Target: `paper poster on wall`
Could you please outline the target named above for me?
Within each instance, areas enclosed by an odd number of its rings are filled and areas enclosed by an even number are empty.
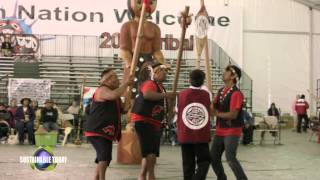
[[[46,99],[50,99],[51,91],[51,80],[47,79],[21,79],[11,78],[9,79],[8,88],[8,93],[9,101],[16,98],[19,104],[21,99],[26,97],[32,99],[30,100],[34,100],[38,101],[39,105],[39,106],[43,106]]]

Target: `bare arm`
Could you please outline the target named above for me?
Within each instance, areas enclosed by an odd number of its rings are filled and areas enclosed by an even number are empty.
[[[131,98],[130,97],[126,97],[125,100],[125,102],[121,102],[121,105],[122,113],[125,114],[128,112],[129,112],[130,109],[132,104],[131,102]]]
[[[225,112],[219,112],[217,113],[217,117],[229,120],[236,119],[239,114],[240,111],[238,110],[232,110],[232,111],[224,113]]]
[[[165,93],[161,93],[155,92],[151,90],[149,90],[144,93],[143,94],[144,99],[152,101],[157,101],[165,98],[166,97]]]
[[[127,82],[123,84],[118,88],[114,90],[112,90],[106,87],[101,87],[98,91],[96,95],[97,101],[98,101],[115,100],[120,98],[121,96],[126,90],[129,85],[129,82]]]

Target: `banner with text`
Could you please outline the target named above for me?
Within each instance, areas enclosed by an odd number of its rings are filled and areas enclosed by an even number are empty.
[[[31,98],[29,99],[34,100],[38,101],[39,105],[39,106],[43,106],[44,103],[46,99],[50,99],[51,91],[51,80],[47,79],[19,79],[11,78],[9,79],[8,88],[8,93],[9,101],[16,98],[19,103],[22,98]]]
[[[119,32],[122,24],[129,20],[129,16],[127,8],[127,0],[112,1],[98,0],[85,1],[73,0],[58,0],[54,1],[32,0],[2,0],[0,10],[0,18],[10,20],[10,24],[0,20],[0,33],[21,33],[75,35],[91,35],[100,36],[103,32],[105,40],[102,47],[119,49]],[[215,6],[213,1],[206,0],[207,10],[210,16],[210,28],[208,34],[209,39],[213,40],[220,46],[240,65],[242,65],[242,35],[243,31],[242,22],[242,7]],[[158,0],[157,12],[153,13],[151,21],[159,25],[162,32],[163,44],[162,46],[163,50],[173,51],[178,49],[181,30],[178,20],[179,12],[183,11],[186,5],[190,6],[190,13],[197,14],[200,8],[200,2],[193,0],[175,0],[172,6],[173,0]],[[188,28],[186,39],[190,40],[185,50],[192,52],[195,48],[194,41],[195,27],[194,23]]]

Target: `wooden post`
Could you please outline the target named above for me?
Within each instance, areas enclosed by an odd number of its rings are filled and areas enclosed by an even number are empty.
[[[80,105],[79,112],[78,121],[77,136],[75,142],[74,140],[74,144],[79,145],[81,145],[82,142],[80,138],[81,124],[83,116],[83,112],[84,112],[83,108],[83,104],[84,90],[87,78],[86,74],[85,76],[84,74],[82,85],[81,84]]]
[[[209,55],[209,48],[208,39],[206,36],[205,41],[205,48],[204,46],[205,52],[205,57],[206,73],[207,85],[209,90],[210,90],[211,93],[212,91],[212,84],[211,69],[212,66],[211,65]]]
[[[130,75],[134,75],[135,74],[135,70],[138,62],[138,59],[141,47],[141,40],[143,36],[143,28],[146,18],[146,6],[147,6],[145,2],[143,4],[140,18],[139,23],[138,29],[136,42],[135,43],[135,47],[133,55],[133,58],[131,64]]]
[[[181,34],[179,47],[175,73],[173,85],[173,90],[172,90],[175,94],[177,91],[177,86],[178,84],[180,71],[182,58],[184,46],[184,42],[187,28],[191,23],[191,16],[189,15],[189,11],[190,7],[188,6],[186,6],[184,12],[182,12],[181,21],[182,32]],[[168,119],[173,119],[174,115],[174,109],[173,111],[175,104],[175,99],[173,99],[170,103],[168,115]]]
[[[117,150],[117,161],[118,163],[127,164],[140,164],[142,158],[141,154],[139,141],[137,135],[133,130],[132,128],[127,128],[131,126],[127,126],[126,131],[122,131],[122,136],[120,141],[119,142]],[[146,19],[146,12],[147,2],[149,1],[144,0],[142,7],[139,23],[136,41],[135,44],[135,48],[133,54],[132,62],[131,63],[130,76],[134,75],[136,70],[137,65],[142,41],[143,34],[143,30]],[[132,86],[128,87],[127,100],[125,101],[130,101],[131,97],[131,93],[132,87]]]
[[[176,69],[174,79],[173,88],[173,92],[176,92],[177,90],[177,86],[179,78],[180,70],[181,66],[181,62],[183,53],[184,43],[185,38],[186,30],[188,26],[187,18],[189,18],[189,6],[186,6],[181,18],[182,33],[181,34],[179,47],[177,61],[176,65]]]

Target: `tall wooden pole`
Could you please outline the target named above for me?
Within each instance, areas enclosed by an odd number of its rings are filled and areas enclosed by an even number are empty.
[[[184,47],[184,42],[187,28],[191,23],[191,16],[189,15],[189,11],[190,7],[188,6],[186,6],[184,12],[182,12],[181,21],[182,32],[181,34],[179,47],[177,60],[176,65],[175,75],[174,77],[173,88],[172,90],[175,94],[177,91],[177,87],[179,79],[181,64]],[[175,99],[173,99],[170,103],[168,115],[169,118],[167,119],[173,119],[174,115],[174,111]]]
[[[131,63],[130,74],[130,76],[133,76],[135,73],[138,62],[139,54],[140,52],[143,35],[143,29],[146,19],[146,12],[148,0],[144,0],[142,7],[141,14],[140,16],[138,29],[137,36],[135,43],[135,46]],[[133,87],[134,86],[129,86],[127,90],[127,92],[125,96],[125,107],[127,107],[133,104],[133,100],[131,98],[132,93],[131,91]],[[128,120],[127,122],[129,122]]]
[[[208,39],[206,36],[205,41],[205,48],[204,46],[205,52],[205,57],[206,73],[207,85],[209,90],[210,90],[211,93],[212,91],[212,80],[211,71],[212,67],[210,62],[209,53],[209,48]]]
[[[189,6],[186,6],[184,12],[182,14],[181,20],[182,32],[181,34],[179,47],[177,60],[176,67],[175,75],[174,77],[173,90],[174,94],[177,90],[177,86],[179,78],[180,71],[182,58],[183,53],[184,43],[186,32],[186,30],[188,26],[188,21],[187,23],[189,16]]]
[[[81,145],[82,142],[80,138],[81,124],[83,117],[83,104],[84,90],[87,78],[87,77],[88,76],[84,75],[82,84],[81,84],[80,101],[79,113],[78,117],[78,121],[77,136],[75,142],[74,140],[74,144],[79,145]]]
[[[140,54],[141,45],[143,34],[143,27],[146,20],[146,9],[147,5],[145,1],[144,2],[142,8],[141,14],[140,17],[138,29],[136,42],[135,43],[135,47],[133,55],[133,58],[131,64],[130,75],[134,75],[135,74],[135,70],[138,62],[139,52]]]

